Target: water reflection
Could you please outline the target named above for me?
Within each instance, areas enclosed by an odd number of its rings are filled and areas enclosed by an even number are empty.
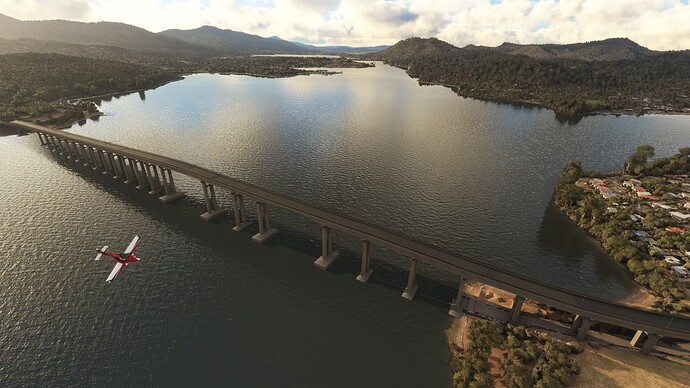
[[[606,267],[586,240],[550,239],[553,244],[563,244],[563,248],[546,250],[540,235],[557,176],[570,160],[582,160],[586,169],[606,170],[618,168],[639,144],[651,143],[660,155],[674,153],[680,144],[690,144],[690,117],[674,116],[613,117],[609,116],[583,117],[577,125],[559,125],[551,110],[530,106],[493,103],[458,97],[451,89],[439,86],[421,86],[402,70],[378,64],[375,68],[345,69],[342,75],[323,77],[314,76],[283,79],[261,79],[243,76],[197,75],[148,91],[145,103],[136,94],[101,104],[107,116],[70,130],[89,136],[167,155],[206,167],[296,198],[418,238],[476,260],[488,261],[523,275],[562,281],[593,293],[624,297],[629,284],[621,267]],[[587,252],[580,261],[567,257],[571,244],[581,244]],[[272,218],[287,225],[301,225],[287,213]],[[318,240],[318,230],[305,225],[304,233]],[[386,254],[392,263],[405,264],[393,254]],[[198,183],[190,182],[191,191],[198,192]],[[565,226],[564,234],[574,233]]]
[[[596,240],[590,236],[560,211],[552,200],[545,209],[542,222],[538,232],[538,238],[540,247],[546,255],[562,262],[568,273],[566,277],[561,277],[560,282],[551,282],[556,285],[563,286],[563,281],[572,282],[567,286],[573,286],[586,295],[607,299],[610,295],[593,292],[588,279],[595,277],[599,279],[610,279],[612,283],[619,284],[627,291],[637,291],[640,287],[635,283],[630,274],[623,270],[621,265],[609,257]]]

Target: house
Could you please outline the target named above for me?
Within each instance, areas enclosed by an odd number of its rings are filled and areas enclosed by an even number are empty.
[[[643,238],[647,238],[651,237],[649,233],[647,231],[641,230],[634,230],[633,233],[634,233],[636,237]]]
[[[587,178],[581,178],[575,183],[577,187],[583,188],[587,188],[589,184],[589,179]]]
[[[636,214],[632,214],[630,217],[631,220],[636,222],[640,222],[641,221],[645,219],[641,216]]]
[[[681,234],[685,232],[685,230],[681,228],[673,226],[670,226],[664,229],[667,231],[673,233],[681,233]]]
[[[640,197],[650,197],[651,195],[652,194],[646,191],[638,191],[637,194]]]
[[[689,271],[682,266],[672,266],[671,269],[676,273],[678,277],[685,278],[689,275],[690,275],[690,271]]]
[[[679,259],[674,256],[665,256],[664,259],[664,261],[673,265],[681,265],[682,263]]]
[[[615,207],[607,207],[607,209],[606,209],[608,213],[614,213],[618,212],[618,209]]]
[[[657,207],[668,210],[672,209],[672,207],[663,203],[654,203],[653,202],[652,207]]]
[[[682,220],[686,220],[690,219],[690,215],[673,211],[675,212],[670,212],[669,214],[674,217]]]
[[[690,209],[690,202],[686,202],[683,207],[686,209]]]

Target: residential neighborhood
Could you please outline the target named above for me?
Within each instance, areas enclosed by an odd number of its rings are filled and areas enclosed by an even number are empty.
[[[627,213],[633,238],[645,244],[652,258],[665,262],[666,267],[675,274],[683,285],[690,286],[690,179],[687,174],[679,175],[667,174],[662,177],[649,176],[639,179],[624,175],[602,178],[581,178],[576,181],[576,186],[599,195],[607,201],[606,212],[611,213]],[[687,286],[683,290],[688,295]]]

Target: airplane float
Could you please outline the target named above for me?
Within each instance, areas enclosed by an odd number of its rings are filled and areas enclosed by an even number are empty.
[[[141,237],[135,236],[127,248],[123,253],[111,252],[107,252],[108,247],[107,245],[100,249],[95,250],[99,253],[94,260],[99,260],[104,255],[116,259],[117,263],[111,272],[105,282],[111,282],[127,265],[129,263],[135,262],[141,260],[133,254]]]

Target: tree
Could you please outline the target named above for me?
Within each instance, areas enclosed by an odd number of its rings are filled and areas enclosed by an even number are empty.
[[[643,172],[649,158],[653,157],[655,153],[654,148],[650,145],[643,145],[637,147],[636,151],[627,159],[625,166],[625,172],[629,174],[633,174],[638,175]]]

